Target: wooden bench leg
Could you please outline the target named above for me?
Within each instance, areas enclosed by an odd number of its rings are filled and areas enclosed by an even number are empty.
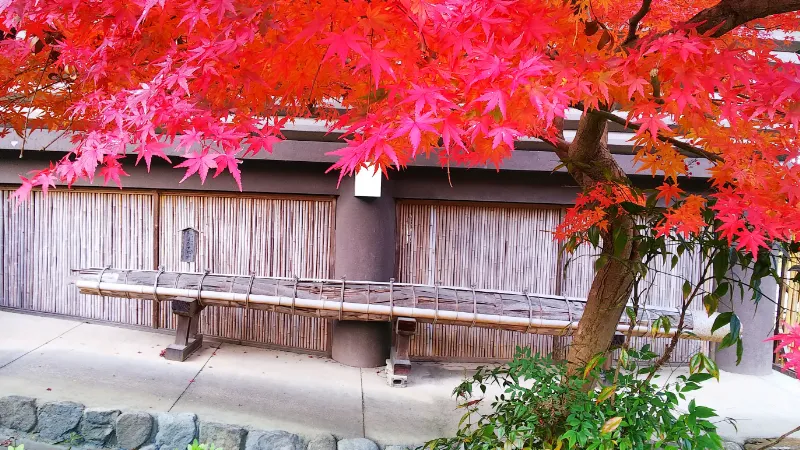
[[[393,387],[406,387],[411,369],[410,356],[409,357],[411,337],[416,333],[416,320],[412,318],[401,318],[396,319],[393,329],[392,343],[390,357],[387,361],[387,383]]]
[[[177,361],[181,362],[186,360],[189,356],[192,353],[202,345],[202,335],[198,333],[198,326],[200,318],[200,313],[203,308],[197,301],[188,302],[178,301],[172,301],[172,311],[177,317],[177,326],[175,343],[168,346],[164,355],[167,360]]]

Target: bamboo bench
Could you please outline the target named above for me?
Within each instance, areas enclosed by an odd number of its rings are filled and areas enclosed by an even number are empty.
[[[411,339],[415,333],[417,322],[437,323],[484,327],[550,335],[567,335],[575,329],[582,315],[585,303],[583,299],[505,291],[446,286],[340,280],[286,278],[198,273],[92,268],[74,270],[73,283],[85,294],[151,299],[155,302],[171,301],[172,312],[177,316],[176,341],[167,348],[165,358],[182,362],[202,344],[202,334],[198,333],[200,313],[208,305],[266,310],[342,320],[373,321],[392,322],[392,344],[387,362],[387,377],[390,384],[404,387],[411,369],[409,353]],[[631,332],[635,336],[672,337],[681,314],[677,309],[650,306],[641,308],[633,324],[625,314],[616,328],[619,333]],[[684,319],[685,327],[682,338],[720,341],[727,331],[723,329],[710,333],[714,317],[690,311]],[[661,317],[667,317],[673,325],[669,331],[653,329],[652,324]]]

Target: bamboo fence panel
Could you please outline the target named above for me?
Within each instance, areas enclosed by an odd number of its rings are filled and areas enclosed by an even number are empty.
[[[561,217],[561,209],[551,208],[457,205],[449,204],[434,205],[399,201],[397,210],[398,250],[397,279],[401,282],[463,286],[473,286],[477,288],[527,291],[533,293],[556,295],[558,271],[549,269],[558,267],[558,246],[551,236]],[[552,338],[505,330],[482,329],[440,324],[420,324],[412,342],[411,354],[416,357],[491,360],[511,358],[517,346],[527,346],[544,353],[551,352]]]
[[[788,332],[790,327],[800,325],[800,282],[794,281],[797,271],[793,269],[800,265],[800,254],[795,253],[781,262],[786,266],[783,270],[784,275],[783,284],[782,295],[779,302],[777,326],[778,325],[777,333]]]
[[[98,266],[116,266],[146,269],[152,268],[152,228],[153,204],[151,195],[138,193],[119,193],[80,190],[51,192],[46,196],[40,191],[32,191],[30,200],[15,207],[9,199],[12,190],[1,190],[3,213],[0,228],[2,239],[2,280],[0,305],[13,308],[146,326],[153,325],[150,301],[82,295],[67,283],[71,268],[89,265]]]
[[[400,201],[397,207],[398,255],[397,278],[399,282],[469,286],[488,289],[526,290],[531,293],[585,298],[593,279],[596,257],[590,245],[582,245],[573,253],[559,258],[559,245],[553,238],[553,232],[563,216],[563,209],[558,207],[425,203]],[[473,329],[457,325],[421,324],[412,342],[412,355],[419,358],[446,358],[468,360],[494,360],[511,358],[517,346],[530,347],[534,352],[549,353],[553,350],[553,337],[502,330]],[[648,305],[677,308],[681,303],[681,289],[684,279],[696,282],[701,275],[700,255],[687,253],[680,257],[677,266],[672,270],[669,260],[655,263],[646,283],[645,300]],[[687,361],[697,351],[708,352],[710,343],[685,339],[680,341],[672,357],[673,362]],[[657,351],[663,349],[669,340],[662,338],[635,338],[634,346],[649,343]],[[692,304],[692,310],[702,310],[702,303]],[[570,337],[564,336],[561,345],[569,345]]]
[[[794,253],[787,257],[781,259],[783,277],[778,304],[777,313],[776,334],[789,332],[790,328],[796,326],[800,325],[800,282],[795,281],[794,278],[797,274],[797,268],[800,263],[800,253]],[[782,355],[775,354],[775,364],[784,365]]]
[[[296,199],[259,196],[243,196],[164,194],[161,198],[159,237],[159,252],[162,266],[168,271],[207,270],[219,273],[246,274],[252,273],[258,276],[277,276],[317,278],[331,277],[332,230],[334,225],[334,203],[332,199]],[[260,310],[209,306],[203,313],[200,325],[201,333],[232,339],[314,351],[328,352],[330,347],[328,339],[330,323],[327,319]],[[181,243],[180,234],[184,228],[193,228],[199,231],[198,248],[196,264],[180,262]],[[160,313],[163,326],[174,329],[173,317],[169,308],[163,307]]]

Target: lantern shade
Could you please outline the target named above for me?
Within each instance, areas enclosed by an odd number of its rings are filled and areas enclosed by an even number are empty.
[[[354,196],[357,197],[376,198],[381,196],[381,175],[380,171],[376,171],[374,166],[361,167],[355,174],[355,189]]]

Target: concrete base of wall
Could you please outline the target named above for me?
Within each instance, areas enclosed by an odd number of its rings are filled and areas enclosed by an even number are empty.
[[[332,347],[332,358],[336,361],[349,366],[364,368],[384,366],[389,355],[390,341],[390,324],[386,322],[337,321],[333,327],[331,349]]]

